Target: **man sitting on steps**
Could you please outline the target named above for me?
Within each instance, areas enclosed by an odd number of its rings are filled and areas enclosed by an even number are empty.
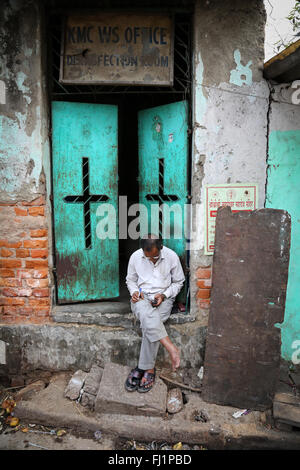
[[[155,379],[155,363],[160,343],[164,346],[170,355],[173,371],[180,366],[180,353],[178,348],[173,344],[168,336],[163,323],[169,318],[175,298],[183,286],[185,278],[178,255],[172,250],[162,245],[162,240],[155,235],[149,234],[141,239],[141,248],[132,254],[129,261],[126,282],[131,298],[131,310],[139,320],[142,331],[142,341],[138,366],[131,371],[125,383],[125,387],[127,391],[147,392],[153,387]]]

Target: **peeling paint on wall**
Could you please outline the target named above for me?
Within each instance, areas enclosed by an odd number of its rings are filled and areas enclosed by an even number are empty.
[[[241,54],[240,52],[237,48],[234,52],[234,59],[236,63],[236,69],[231,70],[230,75],[230,83],[234,84],[238,86],[241,86],[245,84],[247,85],[251,85],[252,83],[252,69],[251,71],[250,67],[252,64],[252,60],[249,61],[246,66],[242,65],[241,60]]]
[[[45,139],[45,122],[41,114],[42,90],[41,86],[42,74],[40,56],[40,18],[37,3],[31,0],[20,2],[5,0],[2,5],[3,17],[0,27],[0,45],[2,53],[0,60],[0,100],[1,104],[0,131],[1,146],[0,151],[0,177],[2,182],[0,194],[1,203],[23,200],[31,201],[39,195],[44,193],[45,187],[43,180],[43,155]]]

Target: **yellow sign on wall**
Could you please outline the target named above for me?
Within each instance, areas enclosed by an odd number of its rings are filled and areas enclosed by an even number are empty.
[[[171,15],[164,14],[128,13],[100,12],[94,15],[88,14],[71,13],[66,17],[62,45],[60,72],[60,82],[68,84],[113,84],[150,85],[169,86],[173,84],[173,20]]]
[[[230,206],[233,213],[243,210],[244,211],[251,211],[257,209],[258,191],[258,184],[254,183],[238,183],[234,184],[205,185],[205,231],[204,254],[209,255],[213,254],[214,250],[215,228],[217,209],[222,206]]]

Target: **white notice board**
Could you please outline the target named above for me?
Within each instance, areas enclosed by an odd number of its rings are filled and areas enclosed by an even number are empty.
[[[205,231],[204,254],[207,255],[212,255],[214,251],[215,228],[217,209],[222,206],[230,206],[232,211],[232,212],[245,211],[251,211],[257,209],[258,189],[258,183],[236,183],[234,184],[223,184],[205,185]]]

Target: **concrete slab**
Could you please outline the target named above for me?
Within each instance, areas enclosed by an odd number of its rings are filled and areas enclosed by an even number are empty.
[[[130,372],[131,368],[126,366],[121,365],[114,363],[107,363],[105,365],[99,389],[95,403],[95,411],[98,413],[118,413],[130,415],[159,416],[165,416],[166,412],[167,391],[167,387],[158,376],[153,387],[148,393],[130,392],[126,391],[124,385],[127,377]]]

